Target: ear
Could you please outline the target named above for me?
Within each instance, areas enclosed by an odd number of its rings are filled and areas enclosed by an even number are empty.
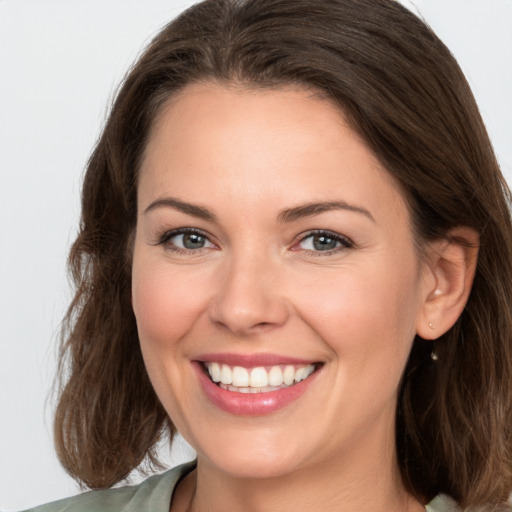
[[[449,330],[455,323],[461,314],[469,297],[476,269],[479,243],[479,235],[474,229],[467,227],[458,227],[451,230],[445,238],[431,242],[427,248],[427,260],[424,271],[424,292],[423,303],[416,327],[417,334],[424,339],[436,339]]]

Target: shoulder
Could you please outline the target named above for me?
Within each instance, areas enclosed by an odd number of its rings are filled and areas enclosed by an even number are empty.
[[[175,486],[180,479],[194,468],[195,462],[178,466],[161,474],[150,477],[138,485],[95,491],[89,491],[79,495],[54,502],[24,511],[27,512],[97,512],[103,511],[114,512],[139,512],[143,510],[150,510],[154,512],[168,512],[171,499]]]
[[[426,512],[465,512],[458,505],[456,501],[446,495],[440,494],[426,506]],[[512,512],[512,500],[509,500],[507,503],[500,507],[492,507],[492,511]],[[485,506],[481,508],[477,507],[476,509],[472,508],[470,510],[478,510],[484,512],[484,510],[491,510],[491,508]]]
[[[426,506],[426,512],[461,512],[461,510],[453,499],[446,495],[440,494]]]

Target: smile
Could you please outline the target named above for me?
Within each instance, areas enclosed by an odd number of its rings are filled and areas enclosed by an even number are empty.
[[[212,354],[202,356],[193,362],[200,386],[205,396],[213,405],[230,414],[245,416],[257,416],[273,413],[290,406],[312,387],[325,366],[324,362],[310,362],[293,358],[270,355],[260,355],[246,356],[227,354]]]
[[[275,365],[268,367],[259,366],[251,368],[247,368],[240,366],[232,366],[215,362],[205,362],[203,365],[211,380],[223,389],[233,392],[242,393],[266,393],[290,387],[306,379],[316,370],[316,364],[300,365]]]

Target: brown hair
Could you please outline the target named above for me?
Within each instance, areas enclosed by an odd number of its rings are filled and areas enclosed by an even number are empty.
[[[207,0],[187,10],[159,33],[123,81],[102,134],[89,161],[82,192],[82,216],[79,236],[72,247],[69,261],[77,292],[66,317],[61,353],[62,390],[56,414],[55,433],[59,457],[70,474],[90,488],[109,487],[124,478],[145,459],[156,464],[155,442],[165,433],[175,431],[152,388],[143,363],[130,299],[131,263],[131,238],[136,221],[136,187],[138,170],[152,124],[163,102],[188,84],[199,81],[214,81],[266,88],[293,85],[314,89],[338,105],[406,192],[418,242],[444,237],[452,227],[469,226],[480,233],[481,245],[475,280],[467,306],[455,326],[437,341],[438,362],[430,360],[431,343],[416,339],[401,385],[397,415],[396,443],[403,479],[413,492],[430,498],[441,491],[451,495],[464,507],[502,504],[512,488],[512,239],[509,190],[502,176],[469,86],[451,53],[426,25],[394,0]]]

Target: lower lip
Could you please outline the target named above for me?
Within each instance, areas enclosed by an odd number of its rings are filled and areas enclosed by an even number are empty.
[[[205,373],[202,364],[198,362],[194,362],[194,366],[199,377],[199,381],[202,389],[211,402],[221,409],[231,414],[247,416],[255,416],[268,414],[280,410],[301,397],[317,377],[320,369],[311,374],[308,378],[288,387],[277,390],[264,393],[244,393],[229,391],[224,389],[213,383]]]

